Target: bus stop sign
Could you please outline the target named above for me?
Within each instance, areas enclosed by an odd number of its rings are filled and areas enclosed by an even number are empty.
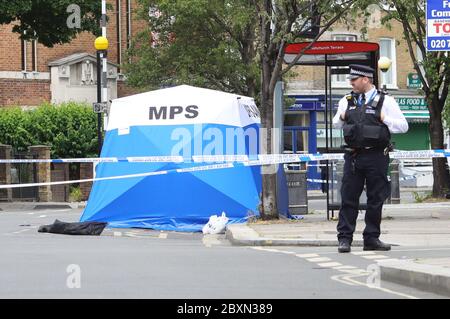
[[[450,51],[450,0],[427,0],[426,11],[427,39],[427,51]]]

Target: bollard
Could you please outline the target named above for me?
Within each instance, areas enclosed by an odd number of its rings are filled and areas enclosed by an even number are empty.
[[[391,190],[390,203],[393,204],[400,204],[400,193],[399,172],[399,160],[395,159],[391,161],[390,179],[391,177]]]
[[[46,183],[51,181],[51,174],[50,163],[36,163],[37,171],[37,183]],[[45,146],[39,145],[37,146],[32,146],[28,147],[30,153],[38,159],[50,159],[50,146]],[[52,197],[51,192],[51,187],[47,185],[48,186],[38,186],[38,202],[50,202]]]
[[[11,184],[11,164],[8,164],[4,163],[6,164],[0,164],[0,184]],[[12,146],[8,145],[0,144],[0,158],[5,159],[11,159],[12,157]],[[1,190],[0,191],[0,201],[5,201],[9,202],[12,201],[12,189],[3,189]]]

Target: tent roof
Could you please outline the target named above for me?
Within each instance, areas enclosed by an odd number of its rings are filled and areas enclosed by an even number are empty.
[[[112,100],[110,116],[107,130],[120,129],[133,126],[148,125],[181,125],[205,123],[224,124],[239,127],[243,127],[256,123],[260,124],[260,119],[259,112],[252,98],[235,94],[184,85],[168,88],[143,93]]]
[[[222,97],[225,98],[230,98],[234,99],[239,98],[244,98],[249,99],[249,97],[244,96],[236,94],[213,90],[211,89],[202,88],[186,85],[177,86],[155,90],[137,94],[120,98],[113,100],[119,102],[131,102],[144,99],[151,98],[162,97],[166,98],[171,95],[176,98],[178,93],[184,95],[200,94],[196,97],[202,96],[218,98]]]

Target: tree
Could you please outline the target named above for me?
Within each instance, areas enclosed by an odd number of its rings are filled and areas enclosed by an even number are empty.
[[[386,24],[393,20],[398,21],[402,26],[410,57],[414,65],[414,68],[421,80],[423,85],[422,90],[426,99],[430,116],[429,125],[430,140],[432,149],[444,149],[443,112],[449,93],[450,77],[450,58],[446,52],[427,52],[424,41],[426,33],[425,14],[425,5],[423,0],[386,0],[381,7],[386,14],[382,21]],[[449,192],[450,186],[450,177],[449,170],[446,158],[433,158],[433,174],[434,180],[432,193],[433,197],[443,197]],[[423,57],[422,60],[416,53],[416,46]],[[369,1],[373,3],[379,4],[379,1]]]
[[[212,0],[139,0],[145,10],[145,16],[151,29],[140,34],[129,51],[132,62],[125,67],[130,85],[153,87],[183,83],[188,83],[256,97],[260,104],[261,118],[264,135],[267,139],[266,152],[272,153],[272,146],[274,98],[276,84],[295,64],[304,52],[327,30],[346,13],[356,0],[346,0],[342,1],[328,0],[313,1],[307,0],[232,0],[225,1]],[[263,219],[278,219],[278,212],[276,196],[276,174],[272,169],[263,173],[263,192],[261,196],[260,214]],[[319,30],[309,46],[299,53],[292,63],[283,68],[284,50],[289,42],[304,41],[306,33],[314,29]],[[149,17],[148,8],[152,11]]]
[[[52,47],[56,44],[61,44],[70,42],[79,33],[85,31],[92,32],[99,35],[99,22],[101,15],[101,0],[79,0],[75,2],[72,0],[20,0],[18,1],[1,1],[0,6],[0,24],[5,24],[14,23],[13,32],[20,34],[20,38],[26,40],[36,39],[45,46]]]
[[[272,138],[274,123],[273,115],[274,107],[274,98],[276,83],[281,80],[283,75],[289,72],[305,51],[311,47],[322,35],[326,31],[348,11],[355,1],[351,0],[346,1],[324,0],[319,1],[273,0],[266,0],[262,1],[252,1],[257,11],[259,24],[259,54],[261,58],[261,105],[260,105],[262,125],[267,136],[267,153],[272,154]],[[276,190],[276,175],[273,170],[263,175],[262,214],[263,219],[273,219],[278,218],[278,214]],[[320,31],[315,36],[310,45],[304,48],[291,63],[283,67],[285,46],[290,42],[296,42],[304,39],[305,31],[309,31],[316,26],[312,21],[319,22],[317,16],[321,17],[322,23],[318,26]]]
[[[258,90],[259,80],[256,56],[256,16],[248,1],[240,0],[223,1],[217,0],[186,0],[182,1],[164,0],[138,0],[141,9],[139,13],[140,17],[148,22],[149,28],[142,31],[135,37],[128,53],[132,62],[123,66],[127,75],[128,83],[135,87],[151,89],[180,84],[187,84],[221,90],[249,96],[254,96]]]

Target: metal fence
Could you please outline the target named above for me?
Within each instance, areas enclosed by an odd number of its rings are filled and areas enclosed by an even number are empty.
[[[12,163],[11,166],[11,184],[37,183],[37,168],[35,163]],[[20,201],[38,201],[38,187],[21,187],[17,188],[12,188],[12,199]],[[37,157],[35,157],[27,153],[13,153],[13,159],[33,159]]]

